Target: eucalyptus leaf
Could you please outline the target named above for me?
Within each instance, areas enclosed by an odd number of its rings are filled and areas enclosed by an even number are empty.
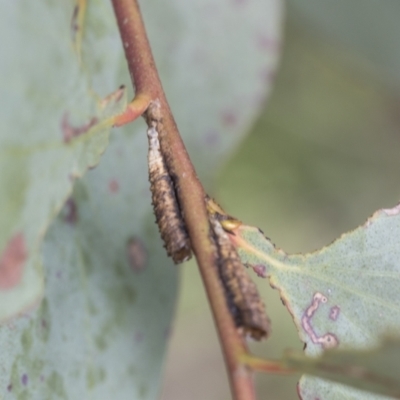
[[[306,355],[317,356],[325,349],[335,348],[346,349],[369,349],[378,345],[382,335],[399,331],[400,324],[400,294],[398,290],[400,247],[398,241],[400,233],[400,205],[390,209],[384,209],[377,212],[362,226],[351,232],[343,235],[332,244],[316,252],[304,255],[288,255],[278,249],[256,228],[241,226],[232,240],[237,244],[242,261],[252,266],[259,276],[268,277],[271,285],[279,290],[282,300],[292,315],[301,339],[306,344]],[[366,399],[366,394],[331,383],[322,385],[317,379],[304,376],[299,383],[299,392],[303,399],[319,398],[336,399],[346,397],[354,399]],[[376,397],[369,395],[371,399]]]
[[[8,123],[2,131],[7,145],[15,139],[13,122],[21,109],[29,115],[28,121],[38,128],[27,137],[21,135],[28,130],[18,128],[27,153],[33,152],[44,143],[45,150],[54,143],[61,149],[52,160],[37,154],[38,171],[28,169],[38,180],[36,189],[43,196],[30,198],[18,186],[19,203],[14,201],[12,195],[0,204],[0,216],[11,205],[15,217],[3,225],[4,243],[12,237],[12,246],[3,245],[3,259],[24,260],[25,249],[12,232],[34,230],[36,280],[26,275],[29,267],[22,262],[25,286],[17,285],[21,298],[32,290],[36,301],[43,297],[39,307],[27,311],[20,303],[0,302],[6,313],[16,316],[0,327],[1,358],[0,393],[6,393],[7,399],[75,399],[79,398],[152,399],[157,397],[164,355],[177,291],[178,270],[165,255],[151,209],[146,160],[147,142],[144,123],[140,121],[114,132],[108,146],[108,131],[84,130],[92,120],[94,110],[100,109],[99,121],[117,112],[124,101],[106,97],[121,85],[131,86],[121,43],[110,1],[103,0],[77,1],[80,7],[74,15],[75,1],[64,3],[52,2],[5,5],[3,30],[16,30],[21,37],[21,47],[30,54],[23,66],[15,47],[9,47],[7,71],[14,78],[8,80],[10,97],[18,84],[22,94],[10,103]],[[270,89],[279,54],[282,7],[281,2],[258,0],[252,3],[232,2],[216,3],[206,0],[159,2],[143,2],[143,13],[160,74],[177,121],[201,177],[209,184],[216,170],[244,136]],[[21,156],[12,166],[1,170],[1,187],[8,189],[13,181],[21,187],[32,183],[30,174],[21,183],[9,173],[20,172],[31,160]],[[65,171],[67,186],[56,174],[65,157],[60,152],[70,148],[75,149]],[[101,163],[76,183],[71,196],[73,181],[96,163],[105,149]],[[64,63],[75,72],[70,83],[64,70]],[[46,234],[46,229],[65,201],[65,206]],[[23,94],[33,85],[33,97],[25,100]],[[72,137],[66,141],[60,123]],[[73,105],[76,114],[63,114]],[[57,105],[62,110],[52,121]],[[19,63],[22,70],[12,71],[13,66]],[[42,215],[42,225],[32,224]],[[0,297],[11,292],[0,288]],[[46,78],[55,94],[50,96]],[[19,223],[22,213],[30,218]],[[57,189],[57,199],[50,194]],[[105,98],[111,103],[104,108]]]
[[[357,391],[353,392],[355,396],[364,396],[364,398],[375,398],[370,392],[400,398],[400,381],[398,372],[400,368],[400,341],[394,337],[390,338],[388,337],[383,340],[381,344],[375,348],[367,350],[335,349],[330,349],[326,351],[319,357],[308,357],[303,354],[296,351],[287,351],[284,358],[288,367],[313,375],[346,384],[367,391],[362,394]],[[302,388],[302,397],[305,398],[312,396],[311,392],[315,392],[315,388],[311,385],[307,388]],[[341,384],[339,390],[350,392],[349,388],[344,387]],[[324,392],[318,392],[320,397],[328,395]],[[323,382],[321,386],[326,386],[329,391],[329,384]]]
[[[1,5],[1,12],[3,37],[8,38],[4,43],[0,65],[3,101],[0,110],[0,265],[0,323],[36,305],[43,295],[43,276],[40,246],[46,230],[72,191],[73,182],[84,174],[87,169],[95,166],[108,144],[110,127],[104,118],[110,116],[108,107],[104,108],[91,92],[89,82],[82,70],[71,42],[70,22],[74,3],[70,1],[54,7],[44,3],[35,4],[31,2],[6,2]],[[120,99],[120,112],[124,107],[124,101]]]

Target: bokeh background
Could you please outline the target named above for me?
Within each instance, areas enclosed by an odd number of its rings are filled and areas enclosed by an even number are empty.
[[[249,224],[259,226],[275,244],[290,253],[312,251],[330,243],[341,234],[360,226],[376,209],[394,206],[400,199],[400,44],[400,2],[393,0],[374,1],[370,0],[290,0],[287,4],[281,65],[276,76],[273,92],[252,130],[220,173],[213,187],[208,188],[228,212]],[[231,398],[217,337],[197,268],[193,262],[182,267],[181,291],[166,364],[161,400],[227,400]],[[271,289],[266,280],[256,278],[274,326],[272,336],[266,343],[250,344],[255,353],[271,358],[280,357],[284,348],[302,348],[289,314],[280,301],[278,292]],[[297,399],[296,388],[298,377],[283,377],[257,375],[257,386],[260,400]]]

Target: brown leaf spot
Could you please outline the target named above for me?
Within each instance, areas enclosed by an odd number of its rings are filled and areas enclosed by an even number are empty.
[[[63,211],[62,215],[65,222],[74,225],[77,223],[78,219],[78,210],[77,205],[74,199],[70,198],[66,201]]]
[[[27,256],[27,252],[24,237],[22,233],[18,233],[10,239],[5,248],[0,258],[0,289],[11,289],[20,282],[22,274],[23,269],[23,265]]]
[[[279,41],[274,38],[271,37],[264,34],[261,34],[257,36],[256,41],[258,47],[262,50],[272,52],[276,52],[278,51],[280,46]]]
[[[28,376],[27,374],[23,374],[21,378],[21,382],[25,387],[28,383]]]
[[[140,272],[146,267],[147,263],[148,255],[145,247],[142,241],[135,237],[133,237],[128,240],[127,247],[127,255],[128,261],[130,266],[134,272]]]
[[[226,126],[228,127],[232,127],[236,125],[237,121],[237,117],[234,111],[223,111],[221,114],[222,123]]]
[[[264,265],[254,265],[252,267],[255,273],[256,273],[258,277],[265,278],[267,277],[266,268],[266,266]]]
[[[334,321],[336,321],[340,313],[340,307],[338,306],[334,306],[330,308],[329,318]]]
[[[318,343],[325,349],[333,348],[338,346],[339,342],[336,336],[337,335],[335,335],[331,333],[328,333],[318,338]]]
[[[66,143],[70,142],[72,139],[85,133],[92,127],[98,123],[97,117],[92,117],[86,124],[76,127],[72,126],[69,120],[69,113],[65,112],[62,118],[61,123],[61,128],[63,140]]]
[[[338,338],[333,334],[329,332],[321,336],[317,334],[311,323],[312,319],[319,307],[322,303],[326,303],[328,300],[326,296],[319,292],[316,292],[311,303],[304,313],[301,320],[302,326],[304,330],[314,344],[317,344],[324,348],[330,348],[337,347],[339,343]]]
[[[118,193],[119,189],[119,184],[117,180],[115,179],[111,179],[108,186],[110,193],[114,194]]]
[[[75,40],[76,35],[79,29],[79,25],[77,19],[79,12],[79,6],[78,4],[74,6],[73,14],[71,20],[71,29],[72,39]]]
[[[220,139],[220,137],[217,131],[215,130],[210,130],[204,135],[204,139],[207,146],[212,147],[219,145]]]

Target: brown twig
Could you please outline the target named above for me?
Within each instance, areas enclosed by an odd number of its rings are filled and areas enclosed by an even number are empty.
[[[155,65],[138,5],[137,0],[112,0],[131,77],[137,93],[130,107],[131,115],[126,114],[117,121],[117,125],[123,124],[146,111],[149,104],[155,101],[159,101],[164,128],[164,132],[160,137],[161,148],[175,179],[179,201],[190,238],[193,251],[196,257],[213,314],[220,340],[231,386],[232,393],[234,400],[255,400],[255,394],[251,370],[245,364],[240,361],[240,355],[247,353],[245,342],[238,333],[228,309],[223,289],[217,273],[217,256],[211,241],[210,228],[205,203],[205,192],[196,174],[178,130],[165,96]],[[145,115],[147,119],[152,116]]]

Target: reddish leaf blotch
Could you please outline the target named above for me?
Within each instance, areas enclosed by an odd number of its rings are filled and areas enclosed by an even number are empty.
[[[110,179],[108,187],[109,187],[109,191],[114,194],[118,193],[119,189],[119,182],[115,179]]]
[[[131,268],[134,272],[140,272],[146,268],[148,257],[147,251],[143,242],[139,238],[135,237],[130,237],[127,243],[127,256],[129,264]]]
[[[81,135],[85,133],[95,125],[99,122],[97,117],[92,117],[87,123],[80,126],[75,127],[71,125],[69,118],[69,113],[65,112],[60,123],[63,140],[65,143],[69,143],[72,139]]]
[[[78,219],[78,208],[76,203],[74,199],[73,198],[69,198],[66,202],[63,211],[63,218],[65,222],[69,224],[74,225],[77,223]]]
[[[231,110],[226,110],[221,113],[221,118],[223,125],[227,126],[228,127],[233,127],[236,125],[237,121],[237,116],[235,112]]]
[[[258,277],[265,278],[267,277],[267,274],[265,265],[254,265],[252,267],[255,273],[256,273]]]
[[[339,306],[335,306],[330,308],[329,318],[334,321],[336,321],[340,313],[340,308]]]
[[[313,343],[322,346],[324,349],[336,347],[339,345],[339,341],[336,335],[330,332],[327,333],[321,336],[318,336],[312,325],[312,319],[319,308],[321,304],[326,303],[329,299],[320,292],[316,292],[311,303],[307,308],[303,315],[301,321],[302,327]]]
[[[12,237],[7,244],[0,257],[0,290],[11,289],[20,282],[22,276],[23,266],[27,256],[27,252],[24,237],[22,233],[18,233]]]
[[[28,376],[27,374],[23,374],[21,378],[21,382],[25,387],[28,383]]]
[[[273,52],[278,52],[280,49],[280,44],[278,40],[269,36],[267,36],[264,34],[259,34],[256,38],[256,42],[258,46],[261,50]]]

